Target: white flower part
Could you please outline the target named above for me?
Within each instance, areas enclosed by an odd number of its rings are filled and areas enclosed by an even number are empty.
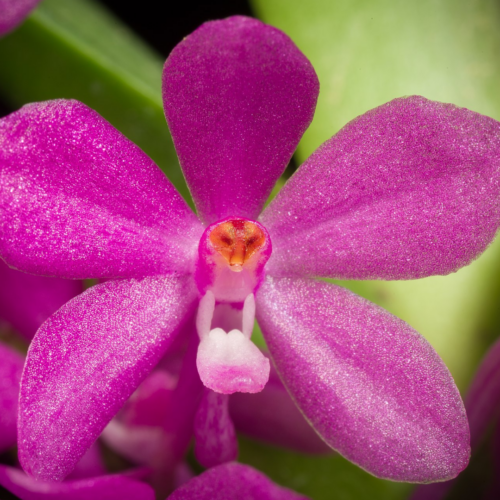
[[[249,340],[251,337],[254,325],[255,313],[255,298],[253,293],[247,296],[244,302],[242,322],[242,332]]]
[[[215,296],[211,291],[207,291],[200,301],[199,304],[197,313],[196,324],[197,331],[200,338],[201,339],[209,334],[210,331],[215,308]]]
[[[211,292],[207,292],[200,302],[197,319],[197,327],[200,340],[197,356],[197,366],[200,377],[205,386],[214,391],[225,394],[231,394],[235,392],[245,392],[254,393],[259,392],[263,389],[269,378],[270,362],[250,340],[255,316],[255,300],[253,294],[249,294],[245,300],[241,317],[241,330],[233,329],[226,333],[223,329],[218,327],[211,329],[211,321],[217,308],[214,296]],[[228,308],[227,304],[222,306]],[[208,318],[211,313],[210,322]]]

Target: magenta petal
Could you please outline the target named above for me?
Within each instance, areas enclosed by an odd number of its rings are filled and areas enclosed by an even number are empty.
[[[269,231],[273,245],[273,255],[268,263],[267,271],[277,276],[318,276],[351,279],[406,279],[448,274],[469,263],[485,249],[494,237],[500,222],[500,122],[465,109],[415,96],[394,100],[355,119],[317,150],[298,170],[263,214],[261,221]]]
[[[21,376],[24,364],[24,360],[23,356],[5,345],[0,343],[0,453],[16,444],[17,430],[17,419],[19,387]]]
[[[290,39],[282,32],[257,20],[244,17],[231,17],[224,20],[205,23],[180,43],[171,53],[165,64],[163,78],[163,95],[165,112],[182,168],[200,216],[208,223],[230,216],[254,218],[258,215],[274,184],[285,168],[302,135],[312,119],[319,90],[319,82],[311,64]]]
[[[470,430],[472,452],[476,452],[490,429],[492,424],[498,419],[500,411],[500,340],[497,340],[488,352],[482,361],[471,384],[465,401]],[[454,485],[455,481],[445,483],[419,486],[414,493],[410,500],[438,500],[445,499],[448,493]],[[495,450],[495,443],[492,444],[493,454],[500,452],[500,446]]]
[[[158,167],[138,148],[94,111],[77,101],[58,100],[28,105],[0,120],[0,213],[2,220],[0,231],[0,254],[10,266],[32,273],[69,278],[133,277],[189,270],[202,230],[200,223]]]
[[[68,479],[74,480],[87,478],[100,476],[106,474],[106,470],[101,453],[99,443],[97,440],[85,453],[69,476]]]
[[[21,386],[19,418],[19,460],[26,472],[39,479],[55,481],[63,479],[73,468],[98,435],[168,348],[184,318],[192,312],[196,296],[194,286],[188,278],[162,276],[145,278],[141,280],[113,280],[91,288],[68,303],[44,323],[38,331],[29,349]]]
[[[454,477],[467,465],[470,452],[467,418],[459,393],[447,368],[427,341],[405,323],[379,307],[340,287],[327,283],[301,279],[274,279],[268,277],[257,294],[257,318],[278,371],[301,410],[325,441],[347,458],[378,477],[401,481],[418,482],[442,481]]]
[[[4,35],[13,29],[23,21],[31,11],[41,0],[0,0],[0,36]]]
[[[200,464],[207,468],[222,464],[236,459],[238,454],[238,445],[235,431],[233,423],[229,415],[228,405],[229,401],[229,396],[225,394],[221,394],[207,389],[204,394],[199,406],[194,423],[195,445],[195,455]]]
[[[182,486],[169,496],[168,500],[269,500],[307,500],[307,498],[287,489],[277,485],[261,473],[249,466],[233,462],[209,469]]]
[[[156,469],[163,469],[164,473],[172,461],[172,452],[170,444],[172,437],[164,431],[162,427],[170,412],[177,410],[172,406],[173,394],[177,380],[165,370],[157,369],[148,376],[131,396],[117,415],[105,428],[101,437],[108,445],[133,463],[148,465]]]
[[[257,439],[301,452],[316,454],[332,452],[331,448],[317,435],[312,426],[308,423],[291,398],[280,380],[275,370],[271,368],[269,381],[261,392],[255,394],[237,393],[231,395],[229,405],[230,415],[237,431]]]
[[[83,291],[82,281],[66,280],[29,275],[9,268],[4,262],[0,260],[0,318],[11,324],[26,340],[30,341],[41,323],[69,300]]]
[[[88,479],[58,483],[39,482],[28,476],[20,470],[0,465],[0,484],[22,500],[122,500],[126,499],[143,500],[154,500],[154,490],[148,485],[120,475],[111,475]]]

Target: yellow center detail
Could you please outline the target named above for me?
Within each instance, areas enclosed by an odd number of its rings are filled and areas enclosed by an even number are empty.
[[[213,247],[228,263],[232,270],[236,271],[240,271],[245,263],[264,246],[266,239],[264,232],[253,222],[242,220],[230,220],[215,227],[211,232],[209,236],[209,240]]]

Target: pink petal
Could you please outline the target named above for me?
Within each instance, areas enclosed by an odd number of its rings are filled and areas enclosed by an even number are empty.
[[[500,415],[500,340],[497,340],[488,352],[482,361],[471,384],[465,401],[470,430],[472,451],[476,453],[492,426]],[[437,485],[425,485],[417,488],[411,500],[438,500],[446,498],[447,494],[456,482],[448,482]],[[499,455],[493,443],[493,453]]]
[[[47,318],[69,300],[83,291],[82,281],[66,280],[34,276],[11,269],[0,260],[0,317],[12,325],[26,340],[30,341],[38,328]]]
[[[283,447],[292,449],[300,452],[316,454],[323,453],[333,453],[332,449],[317,435],[312,426],[308,423],[291,398],[271,365],[271,369],[269,381],[261,392],[254,394],[236,393],[231,395],[229,404],[230,416],[237,430],[251,437]]]
[[[125,499],[144,500],[154,500],[154,492],[148,485],[120,475],[111,475],[88,479],[58,483],[39,482],[28,476],[20,470],[0,465],[0,484],[22,500],[89,500],[121,500]]]
[[[25,17],[27,17],[30,12],[41,0],[0,0],[0,37],[12,30],[24,21]]]
[[[77,464],[75,468],[68,477],[67,479],[76,480],[100,476],[105,475],[107,471],[102,458],[99,443],[97,440],[93,445],[91,445]]]
[[[19,385],[24,364],[24,360],[23,356],[5,345],[0,343],[0,453],[15,445],[17,433],[17,413],[18,407]]]
[[[127,401],[120,411],[104,430],[102,436],[106,444],[133,463],[148,465],[155,468],[167,469],[165,462],[171,462],[170,442],[172,437],[164,432],[163,425],[170,412],[175,411],[173,407],[173,393],[178,380],[167,372],[159,369],[150,374],[142,383]]]
[[[266,267],[275,276],[320,276],[350,279],[405,279],[448,274],[471,262],[487,247],[494,237],[500,222],[500,123],[466,109],[413,96],[394,100],[355,119],[317,150],[291,179],[264,213],[261,220],[270,233],[273,245],[273,254]]]
[[[73,468],[98,435],[168,348],[186,316],[192,314],[196,296],[191,279],[172,276],[147,277],[142,280],[113,280],[91,288],[68,303],[44,323],[35,336],[29,350],[21,386],[19,421],[19,460],[26,472],[38,479],[56,481],[63,479]]]
[[[203,388],[195,367],[195,359],[197,344],[197,336],[193,329],[193,323],[189,321],[180,336],[176,338],[175,345],[187,334],[191,339],[175,381],[171,377],[167,377],[164,369],[176,365],[171,356],[177,357],[176,346],[172,346],[153,372],[146,379],[104,430],[101,436],[109,446],[134,463],[147,465],[150,470],[147,481],[153,485],[158,497],[162,491],[166,496],[176,486],[188,480],[189,468],[182,464],[193,436],[193,422]]]
[[[132,277],[189,270],[203,229],[192,212],[160,170],[144,153],[94,111],[77,101],[58,100],[28,105],[0,121],[0,135],[2,142],[0,153],[0,211],[2,218],[0,233],[0,254],[10,266],[32,273],[69,278]]]
[[[467,464],[469,457],[469,433],[465,411],[458,391],[447,368],[427,341],[401,320],[347,290],[331,284],[301,279],[276,279],[268,277],[257,294],[257,317],[278,370],[292,396],[305,416],[327,443],[347,458],[378,477],[401,481],[418,482],[442,481],[456,476]]]
[[[238,454],[238,445],[235,430],[228,410],[229,396],[224,394],[217,393],[207,389],[200,404],[196,415],[194,431],[195,435],[195,455],[199,463],[204,467],[209,468],[227,462],[235,460]]]
[[[209,469],[182,486],[169,496],[167,500],[285,500],[307,500],[307,498],[287,489],[277,485],[261,473],[249,466],[232,462]]]
[[[205,23],[180,43],[171,53],[165,64],[163,78],[163,95],[165,112],[182,168],[198,211],[204,222],[211,223],[229,216],[254,218],[258,215],[274,184],[285,168],[302,135],[312,119],[319,90],[319,82],[310,62],[284,33],[257,20],[243,17],[231,17],[224,20]]]

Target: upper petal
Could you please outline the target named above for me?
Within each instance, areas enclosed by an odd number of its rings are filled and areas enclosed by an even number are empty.
[[[196,296],[192,281],[172,276],[125,280],[109,281],[91,288],[65,305],[40,327],[29,349],[21,385],[19,416],[19,460],[25,471],[39,479],[57,481],[66,476],[110,420],[166,351],[187,314],[191,314]]]
[[[466,415],[459,393],[447,368],[427,341],[401,320],[349,291],[331,284],[301,279],[267,279],[257,294],[257,317],[278,370],[285,384],[305,416],[327,443],[347,458],[379,477],[400,481],[421,482],[441,481],[456,476],[467,464],[469,457],[469,433]]]
[[[17,415],[19,391],[19,386],[24,363],[24,357],[4,344],[0,343],[0,453],[15,445],[17,433]]]
[[[157,166],[138,148],[94,111],[77,101],[58,100],[27,105],[0,121],[0,212],[2,219],[0,227],[0,254],[10,266],[32,273],[71,278],[115,277],[136,277],[186,269],[191,263],[202,228],[194,215]]]
[[[279,486],[274,483],[263,474],[249,466],[233,462],[217,466],[209,469],[200,475],[192,479],[169,496],[167,500],[233,500],[237,499],[246,500],[307,500],[307,498],[285,488]]]
[[[285,168],[302,135],[312,119],[319,90],[319,82],[310,62],[284,33],[257,20],[244,17],[232,17],[224,20],[205,23],[180,43],[171,53],[165,64],[163,78],[163,97],[166,116],[183,171],[200,215],[208,224],[231,215],[254,218],[258,215],[274,184]]]
[[[64,304],[72,298],[83,291],[82,281],[67,280],[30,275],[10,268],[0,259],[0,318],[11,324],[28,341],[32,339],[39,326],[52,314]]]
[[[28,476],[20,470],[0,465],[0,485],[23,500],[89,500],[122,500],[128,498],[136,500],[154,500],[154,490],[148,485],[121,475],[111,475],[60,483],[39,482]]]
[[[320,276],[350,279],[405,279],[448,274],[469,263],[483,251],[493,239],[500,221],[500,122],[465,109],[415,96],[394,100],[355,119],[317,150],[300,168],[265,211],[261,220],[270,233],[273,244],[273,254],[268,264],[268,270],[275,275]]]
[[[0,36],[4,35],[13,29],[22,22],[29,13],[41,0],[0,0]]]

